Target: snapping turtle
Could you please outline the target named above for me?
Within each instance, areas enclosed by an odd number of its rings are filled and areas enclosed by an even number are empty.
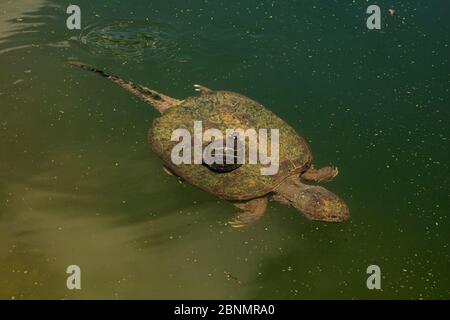
[[[200,94],[180,100],[167,96],[156,91],[121,79],[79,62],[69,61],[71,65],[100,74],[156,108],[163,115],[155,119],[149,131],[148,138],[151,149],[163,160],[165,172],[177,176],[200,189],[232,202],[241,210],[229,223],[235,227],[245,226],[261,218],[266,210],[269,196],[274,200],[297,209],[310,219],[328,222],[340,222],[349,218],[348,206],[336,195],[321,186],[304,184],[305,181],[314,182],[330,181],[338,174],[337,168],[329,167],[315,169],[312,163],[312,154],[308,143],[281,119],[258,102],[239,94],[226,91],[214,91],[199,85],[193,85]],[[239,128],[246,129],[279,128],[279,167],[277,173],[270,175],[262,175],[260,171],[262,164],[241,163],[219,164],[212,163],[200,165],[186,164],[182,163],[177,165],[171,160],[171,153],[177,142],[172,140],[172,135],[175,129],[184,128],[192,134],[194,121],[202,121],[204,129],[216,128],[224,132],[229,128]],[[236,144],[224,152],[230,156],[236,156]]]

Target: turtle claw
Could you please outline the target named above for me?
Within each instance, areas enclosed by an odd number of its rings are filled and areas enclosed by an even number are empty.
[[[332,175],[331,179],[332,179],[338,175],[339,174],[339,170],[338,167],[333,167],[332,170]]]
[[[176,176],[165,166],[162,167],[164,172],[170,176]]]
[[[211,93],[212,91],[212,90],[203,86],[198,84],[194,84],[193,87],[194,85],[194,90],[203,94]]]
[[[250,219],[245,219],[245,215],[246,216],[250,217],[252,214],[251,212],[245,211],[241,213],[238,216],[233,219],[230,220],[226,223],[229,225],[233,228],[238,229],[245,227],[250,224],[254,221],[258,219],[259,219],[259,217],[255,219],[256,218]]]
[[[239,229],[237,228],[241,228],[245,226],[246,225],[241,222],[237,221],[234,219],[229,221],[228,220],[227,224],[234,228]]]

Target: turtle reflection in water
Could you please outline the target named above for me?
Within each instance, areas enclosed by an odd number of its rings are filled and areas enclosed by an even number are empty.
[[[258,102],[239,94],[226,91],[214,91],[196,84],[195,88],[200,94],[181,100],[170,97],[148,88],[126,81],[80,62],[71,61],[70,64],[79,68],[97,73],[125,89],[157,109],[162,115],[154,120],[148,134],[148,140],[152,150],[161,158],[167,171],[181,178],[191,184],[207,192],[226,200],[232,201],[241,211],[228,223],[235,227],[245,226],[260,219],[266,211],[269,197],[283,204],[294,207],[310,219],[328,222],[340,222],[349,219],[349,210],[344,201],[335,194],[320,186],[306,184],[303,182],[320,182],[332,180],[338,173],[337,168],[327,167],[316,170],[312,164],[312,154],[308,143],[281,119]],[[261,128],[279,128],[279,171],[273,175],[260,175],[261,164],[199,165],[186,164],[174,165],[171,160],[171,151],[176,142],[171,141],[172,131],[178,128],[191,128],[193,122],[201,120],[209,128],[216,128],[223,131],[229,128],[242,128],[246,130],[252,128],[257,131]]]

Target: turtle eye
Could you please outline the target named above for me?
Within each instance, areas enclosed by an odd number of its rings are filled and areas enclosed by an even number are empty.
[[[219,173],[225,173],[233,171],[237,169],[243,165],[238,162],[238,147],[237,138],[236,138],[232,148],[224,146],[225,142],[223,141],[215,141],[207,146],[206,146],[204,154],[212,156],[208,159],[203,158],[203,164],[207,167],[212,171]]]

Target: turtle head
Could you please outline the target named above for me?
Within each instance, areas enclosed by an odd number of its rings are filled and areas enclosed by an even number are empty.
[[[343,200],[333,193],[322,187],[302,184],[297,176],[289,178],[275,190],[274,199],[284,204],[294,207],[310,219],[320,221],[334,223],[345,221],[350,217],[349,211],[347,206]]]

